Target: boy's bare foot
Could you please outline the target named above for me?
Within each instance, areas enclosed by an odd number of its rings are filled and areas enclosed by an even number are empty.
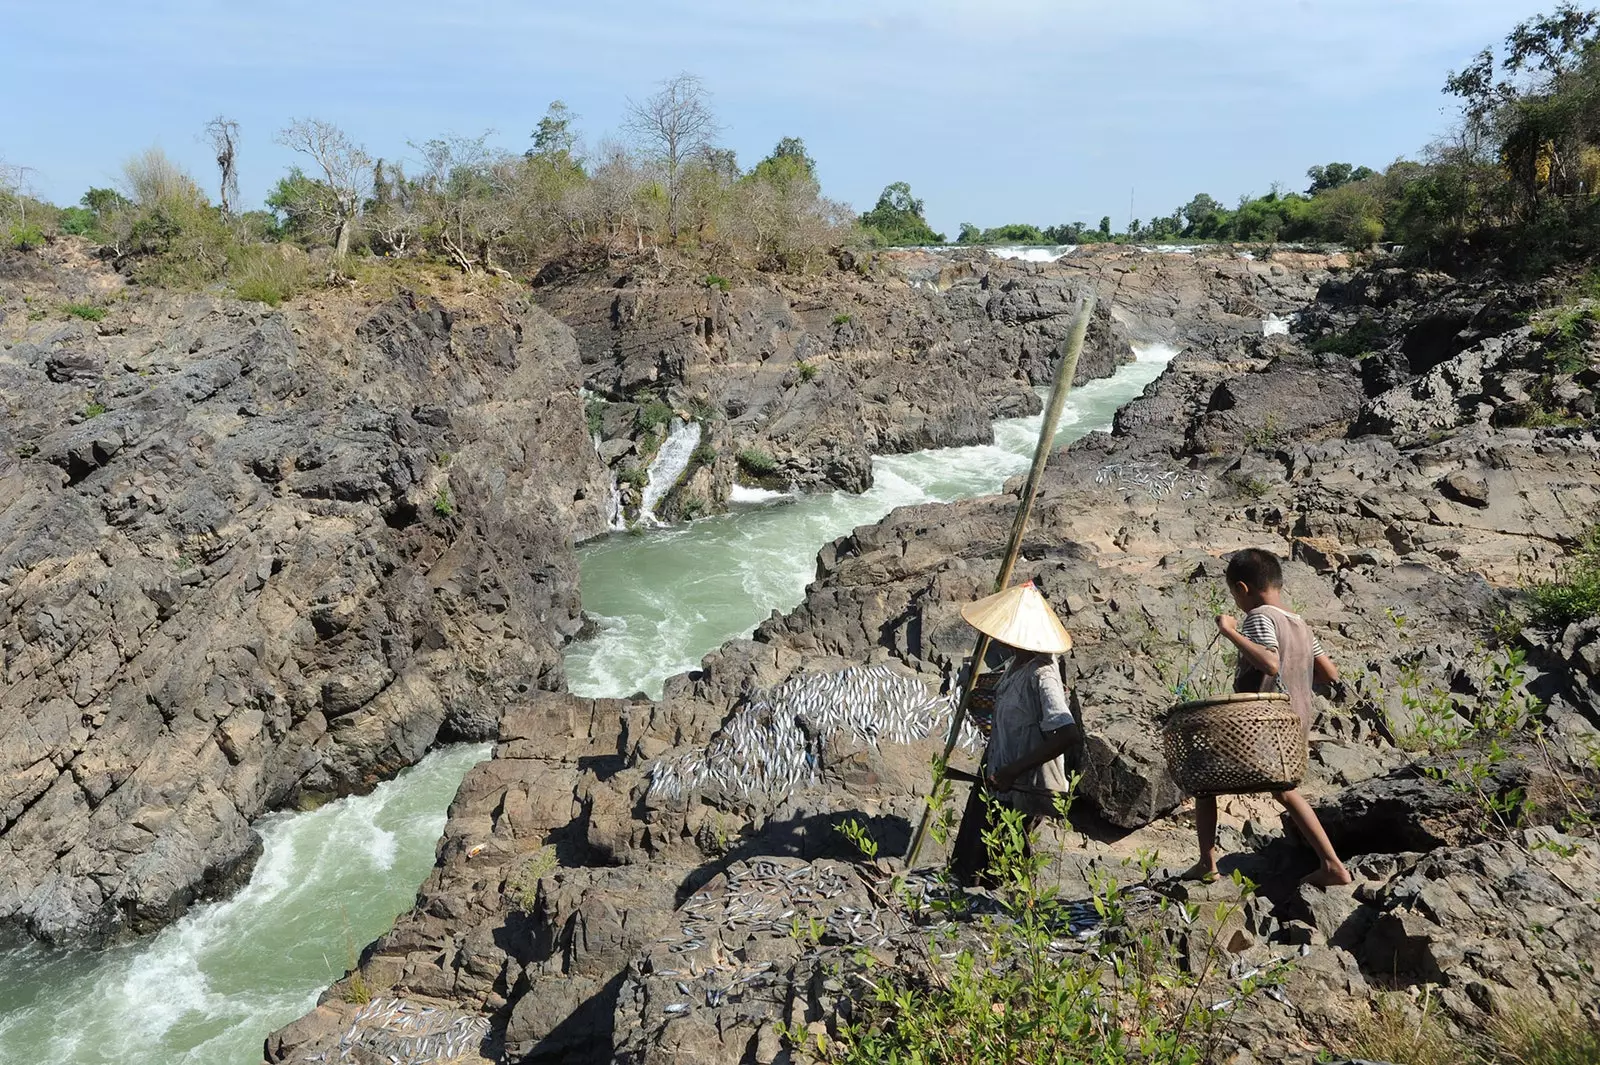
[[[1214,882],[1220,875],[1214,865],[1209,866],[1203,862],[1199,862],[1179,875],[1179,880],[1206,883]]]
[[[1352,884],[1353,879],[1343,864],[1331,866],[1324,865],[1302,879],[1301,884],[1322,888]]]

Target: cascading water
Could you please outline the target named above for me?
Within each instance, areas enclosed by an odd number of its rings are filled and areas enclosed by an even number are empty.
[[[592,697],[626,695],[641,690],[657,696],[666,677],[698,666],[703,655],[723,642],[749,633],[774,610],[797,606],[815,573],[815,550],[859,525],[878,520],[897,506],[962,499],[998,491],[1006,479],[1026,469],[1037,441],[1040,417],[996,421],[994,444],[875,458],[873,487],[859,496],[841,492],[793,497],[780,506],[741,506],[734,512],[634,537],[605,537],[580,548],[583,603],[598,629],[594,637],[569,647],[566,658],[569,685],[576,693]],[[1177,352],[1164,344],[1136,348],[1136,360],[1110,377],[1075,387],[1063,412],[1056,440],[1061,444],[1109,427],[1116,410],[1142,392]]]
[[[1054,262],[1077,251],[1077,245],[1033,246],[1022,246],[997,246],[988,248],[989,253],[997,258],[1043,263]]]
[[[702,428],[698,422],[684,422],[674,418],[668,435],[648,469],[648,479],[641,499],[640,518],[653,522],[657,521],[655,510],[657,504],[672,488],[685,471],[701,438]]]
[[[154,937],[103,952],[60,953],[29,944],[0,951],[0,1063],[81,1065],[257,1065],[264,1036],[310,1009],[323,989],[409,905],[433,861],[447,806],[468,769],[488,753],[482,746],[439,751],[365,797],[342,800],[310,813],[271,817],[258,824],[266,848],[249,884],[230,900],[202,906]],[[665,677],[696,665],[705,653],[802,599],[821,545],[899,505],[959,499],[992,492],[1027,466],[1040,424],[1038,417],[997,421],[994,444],[876,459],[874,488],[862,495],[785,496],[785,505],[760,505],[754,490],[734,513],[637,536],[607,536],[581,549],[584,602],[601,627],[598,637],[568,649],[567,664],[572,690],[601,697],[659,690]],[[1058,442],[1109,427],[1115,409],[1142,392],[1174,352],[1153,346],[1111,378],[1077,387],[1063,413]],[[652,508],[682,473],[699,439],[699,426],[676,425],[651,470]]]

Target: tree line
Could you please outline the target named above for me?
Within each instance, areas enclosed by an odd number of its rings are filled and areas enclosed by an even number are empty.
[[[495,147],[489,136],[449,134],[411,143],[408,161],[376,157],[344,129],[318,118],[296,118],[274,136],[300,160],[270,190],[263,209],[241,209],[237,183],[239,124],[219,115],[204,131],[217,157],[217,201],[158,148],[126,161],[118,188],[92,188],[73,206],[60,209],[24,194],[27,174],[18,168],[0,170],[0,239],[24,249],[58,232],[94,238],[143,279],[179,285],[285,272],[287,259],[273,248],[327,249],[336,264],[355,257],[423,257],[443,261],[466,273],[529,274],[560,256],[628,255],[670,247],[715,263],[788,273],[816,269],[840,246],[897,244],[909,231],[892,209],[858,218],[847,206],[823,196],[815,162],[799,137],[782,137],[768,155],[746,171],[719,141],[722,129],[701,80],[685,72],[662,83],[651,97],[628,104],[622,137],[584,146],[574,113],[560,100],[552,103],[520,152]],[[921,222],[921,202],[907,216]]]
[[[748,171],[718,142],[722,130],[702,82],[685,72],[627,107],[624,137],[584,146],[573,113],[558,100],[537,123],[521,153],[493,147],[488,136],[447,135],[412,143],[410,162],[375,157],[345,131],[317,118],[296,119],[275,135],[301,161],[274,185],[262,210],[242,210],[236,185],[240,127],[220,115],[204,131],[217,160],[217,203],[157,148],[128,161],[119,188],[94,188],[65,210],[26,195],[28,171],[0,163],[0,242],[25,249],[59,231],[95,238],[139,277],[173,283],[210,283],[222,278],[269,294],[293,282],[271,280],[295,269],[286,249],[328,249],[337,263],[356,256],[433,258],[468,273],[529,274],[563,256],[630,255],[665,247],[715,263],[778,271],[815,270],[842,247],[943,244],[908,183],[892,182],[861,216],[822,194],[815,163],[800,138],[786,137]],[[987,229],[964,222],[955,240],[963,244],[1141,241],[1326,242],[1361,248],[1386,240],[1443,261],[1490,254],[1524,266],[1592,254],[1600,245],[1600,15],[1564,2],[1551,13],[1518,23],[1498,47],[1486,47],[1445,81],[1444,91],[1460,103],[1459,125],[1413,159],[1400,159],[1381,170],[1338,161],[1310,168],[1306,189],[1243,197],[1231,208],[1202,192],[1171,212],[1113,233],[1111,218],[1046,226],[1018,223]]]
[[[1442,90],[1460,105],[1458,125],[1420,152],[1420,159],[1400,159],[1381,170],[1339,162],[1311,167],[1304,192],[1275,187],[1264,196],[1243,196],[1232,209],[1203,192],[1169,214],[1146,221],[1133,218],[1125,232],[1113,233],[1111,219],[1042,227],[1021,223],[986,229],[963,223],[957,240],[964,244],[1198,241],[1335,243],[1362,249],[1383,240],[1405,246],[1414,255],[1445,261],[1497,257],[1511,268],[1539,269],[1560,258],[1584,258],[1600,248],[1600,12],[1563,2],[1553,12],[1519,22],[1498,46],[1484,47],[1462,70],[1448,74]]]

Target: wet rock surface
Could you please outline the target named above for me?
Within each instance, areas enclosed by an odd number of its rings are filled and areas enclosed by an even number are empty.
[[[570,331],[517,295],[321,297],[291,311],[208,297],[139,292],[99,266],[20,257],[0,260],[0,396],[0,646],[4,647],[0,731],[0,921],[55,943],[89,943],[159,928],[198,898],[225,891],[247,873],[259,846],[250,823],[263,813],[369,789],[442,741],[493,738],[504,702],[521,691],[562,686],[561,644],[581,625],[572,541],[604,527],[609,480],[590,443],[578,394],[578,353]],[[99,322],[70,318],[56,308],[87,297],[108,308]]]

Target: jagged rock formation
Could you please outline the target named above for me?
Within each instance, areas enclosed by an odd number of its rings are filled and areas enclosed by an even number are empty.
[[[1327,894],[1295,886],[1308,857],[1281,834],[1273,805],[1247,797],[1224,802],[1223,848],[1264,888],[1227,939],[1234,975],[1292,953],[1296,964],[1279,997],[1253,999],[1233,1038],[1243,1061],[1310,1061],[1317,1047],[1339,1042],[1381,987],[1435,987],[1447,1022],[1471,1027],[1517,995],[1537,1006],[1598,1005],[1583,968],[1599,933],[1600,849],[1556,825],[1567,801],[1542,801],[1522,827],[1500,831],[1467,787],[1428,777],[1398,739],[1490,704],[1527,709],[1530,690],[1542,698],[1550,752],[1516,749],[1494,794],[1546,794],[1552,773],[1595,785],[1600,629],[1507,637],[1531,655],[1526,679],[1482,646],[1520,574],[1546,569],[1595,516],[1600,439],[1570,384],[1593,379],[1596,346],[1561,351],[1521,323],[1537,295],[1378,268],[1329,282],[1290,338],[1205,327],[1148,395],[1123,410],[1113,436],[1091,437],[1053,458],[1017,576],[1041,581],[1075,633],[1077,688],[1093,740],[1083,788],[1092,809],[1067,839],[1056,869],[1068,889],[1141,847],[1161,847],[1173,867],[1187,864],[1192,828],[1166,815],[1182,800],[1160,761],[1152,719],[1205,646],[1222,599],[1220,554],[1250,544],[1288,555],[1288,594],[1344,668],[1348,691],[1317,718],[1307,792],[1318,800],[1358,882]],[[484,1056],[516,1061],[773,1062],[784,1053],[774,1020],[826,1034],[848,1011],[848,998],[783,921],[816,919],[833,948],[896,952],[925,933],[888,930],[879,872],[820,861],[849,854],[835,827],[850,814],[868,822],[886,855],[904,849],[937,739],[898,743],[867,730],[809,733],[816,709],[784,710],[770,690],[872,661],[940,692],[972,642],[956,608],[989,589],[1015,501],[1005,497],[904,509],[827,547],[805,604],[668,683],[662,702],[618,703],[546,694],[505,717],[495,757],[468,775],[420,903],[361,958],[368,986],[491,1016]],[[801,733],[817,783],[779,795],[705,778],[699,787],[661,787],[662,770],[732,742],[776,742]],[[336,994],[267,1042],[271,1062],[303,1062],[359,1035]],[[1521,395],[1555,396],[1555,424],[1512,425]],[[1221,657],[1203,660],[1194,683],[1204,692],[1227,683]],[[752,731],[741,714],[791,712],[794,726]],[[1156,298],[1117,318],[1149,330]],[[1203,903],[1234,888],[1166,889]]]
[[[360,790],[416,761],[437,741],[493,737],[504,701],[520,691],[563,685],[561,645],[581,625],[572,542],[604,528],[610,482],[591,445],[577,391],[578,357],[570,332],[516,294],[435,299],[403,292],[389,299],[326,296],[292,312],[208,297],[138,292],[98,266],[11,255],[0,264],[0,644],[4,649],[0,729],[0,921],[56,943],[90,942],[153,929],[247,873],[259,846],[250,825],[263,812]],[[91,300],[107,310],[97,322],[63,315],[62,305]]]
[[[1260,332],[1265,317],[1303,304],[1339,257],[1289,253],[1269,264],[1224,251],[1208,257],[1155,255],[1119,247],[1043,265],[996,259],[981,250],[957,254],[882,252],[857,271],[734,283],[652,264],[562,278],[535,290],[540,303],[577,331],[588,387],[613,400],[602,416],[603,452],[628,485],[660,446],[662,403],[706,425],[705,446],[665,509],[668,515],[703,513],[720,507],[735,479],[785,488],[864,490],[871,482],[871,455],[992,442],[992,420],[1037,412],[1035,387],[1049,382],[1081,294],[1093,287],[1103,298],[1076,375],[1079,382],[1108,375],[1131,356],[1129,341],[1153,342],[1200,334]]]

